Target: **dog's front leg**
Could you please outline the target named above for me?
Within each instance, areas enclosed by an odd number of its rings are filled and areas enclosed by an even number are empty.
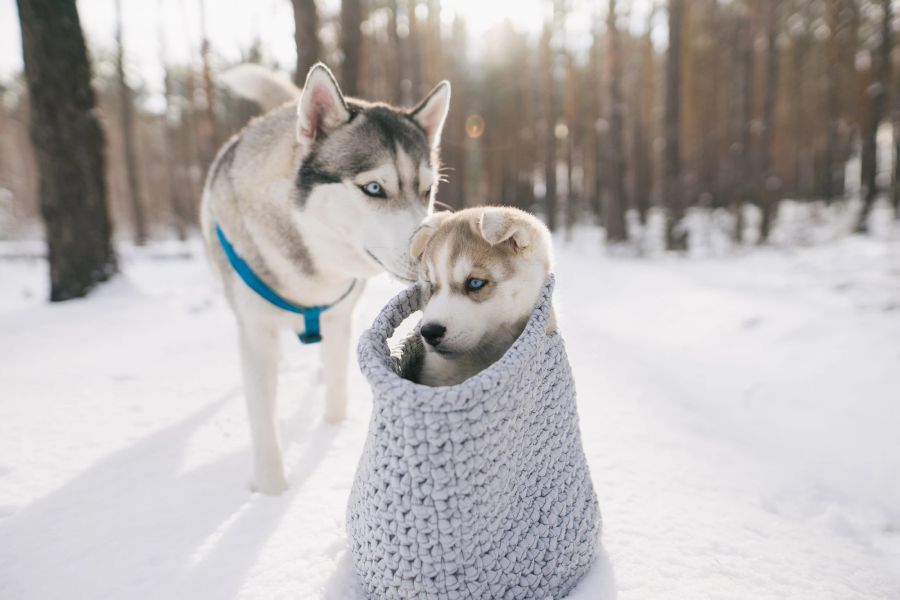
[[[323,349],[324,378],[326,387],[325,396],[325,421],[335,423],[344,419],[346,415],[347,395],[347,379],[351,332],[352,310],[342,306],[342,310],[329,311],[323,315]]]
[[[242,323],[240,327],[240,341],[244,386],[252,439],[254,462],[254,486],[257,491],[270,495],[278,495],[287,488],[278,433],[276,408],[277,386],[277,371],[279,351],[277,330],[254,323]]]

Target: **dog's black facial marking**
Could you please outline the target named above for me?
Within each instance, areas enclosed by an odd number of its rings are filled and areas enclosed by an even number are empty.
[[[425,132],[414,120],[404,113],[401,113],[384,106],[375,106],[365,111],[366,124],[380,139],[383,144],[394,152],[395,144],[399,144],[410,156],[416,164],[429,158],[430,150]]]
[[[340,183],[342,179],[339,175],[332,173],[321,168],[316,164],[316,155],[311,153],[304,161],[298,173],[296,183],[299,193],[299,201],[302,206],[305,202],[306,198],[314,186],[335,183]]]
[[[396,165],[398,147],[408,154],[415,165],[430,161],[431,154],[426,134],[416,122],[406,114],[384,105],[351,106],[352,117],[348,124],[334,131],[327,137],[317,140],[308,156],[304,159],[297,175],[295,184],[298,191],[298,200],[301,207],[316,186],[353,180],[361,173],[373,170],[387,162],[393,161]],[[418,186],[418,171],[416,170],[411,185]],[[407,182],[399,181],[402,189]]]

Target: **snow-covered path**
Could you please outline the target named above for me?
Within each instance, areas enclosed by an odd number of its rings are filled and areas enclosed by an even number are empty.
[[[578,383],[583,435],[604,516],[604,543],[611,565],[598,567],[570,597],[575,599],[620,598],[900,598],[900,255],[900,244],[855,239],[791,253],[772,250],[724,259],[614,259],[602,257],[594,239],[582,238],[558,249],[561,322]],[[43,303],[45,268],[38,260],[0,260],[0,598],[355,598],[354,583],[345,550],[344,508],[367,424],[369,393],[360,376],[354,375],[349,422],[336,427],[322,424],[317,352],[285,338],[280,400],[291,490],[275,499],[248,492],[249,453],[232,322],[196,245],[185,260],[176,245],[126,252],[125,275],[89,300],[49,307]],[[398,285],[376,278],[366,291],[357,326],[363,328]]]

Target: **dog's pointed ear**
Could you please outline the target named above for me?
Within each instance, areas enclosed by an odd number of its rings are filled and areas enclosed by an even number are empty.
[[[478,225],[481,235],[489,244],[494,245],[509,241],[520,249],[526,248],[532,244],[537,233],[527,214],[514,209],[503,207],[490,207],[484,209],[479,219]]]
[[[348,121],[351,115],[337,82],[328,68],[323,63],[317,63],[310,69],[298,103],[297,112],[297,139],[300,144],[308,146],[318,138],[327,135]]]
[[[433,149],[439,145],[441,134],[448,113],[451,93],[451,87],[449,82],[445,80],[439,83],[409,114],[425,131],[430,145]]]
[[[432,214],[423,221],[410,239],[409,250],[410,256],[415,260],[420,260],[429,242],[439,227],[452,213],[448,211],[441,211]]]

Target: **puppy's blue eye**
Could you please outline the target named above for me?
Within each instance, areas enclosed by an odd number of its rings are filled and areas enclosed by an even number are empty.
[[[487,284],[487,280],[476,278],[469,278],[466,282],[466,289],[469,291],[474,291],[478,290],[482,288]]]
[[[382,198],[386,197],[384,189],[382,185],[378,183],[373,181],[361,186],[362,191],[366,194],[372,197],[377,197]]]

